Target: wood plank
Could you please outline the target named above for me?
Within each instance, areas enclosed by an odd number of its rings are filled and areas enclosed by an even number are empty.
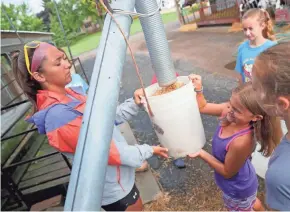
[[[36,132],[31,132],[23,136],[21,141],[17,148],[14,151],[7,160],[4,166],[5,167],[10,165],[15,159],[19,154],[23,148],[27,145],[30,139]],[[33,124],[29,124],[27,128],[26,127],[25,131],[32,129],[33,126],[34,128],[34,125]]]
[[[52,149],[39,150],[36,155],[36,157],[40,157],[51,153],[56,152],[56,150],[51,148]]]
[[[18,121],[24,116],[26,112],[30,109],[31,105],[30,103],[24,103],[11,109],[7,112],[1,115],[1,137],[3,137]]]
[[[57,150],[51,147],[46,147],[44,148],[40,148],[40,149],[37,155],[40,156],[53,152],[56,152]]]
[[[50,164],[47,166],[45,166],[35,170],[27,172],[23,178],[22,177],[22,182],[26,180],[27,180],[43,175],[56,170],[57,170],[68,167],[64,160],[59,162],[55,162],[57,163]]]
[[[21,190],[25,189],[29,187],[37,186],[45,181],[60,177],[65,176],[70,174],[70,169],[68,168],[64,168],[62,169],[45,174],[47,175],[42,175],[42,176],[27,180],[23,182],[20,182],[19,187],[20,191]]]
[[[223,19],[218,19],[208,20],[198,21],[197,24],[199,26],[214,25],[230,24],[231,24],[238,21],[240,20],[236,18],[221,18]]]
[[[55,152],[57,151],[55,149],[50,147],[51,148],[41,149],[37,152],[36,157],[38,157],[48,154]]]
[[[28,167],[28,171],[32,171],[38,169],[39,169],[48,165],[58,162],[63,161],[63,159],[61,155],[59,154],[60,155],[56,155],[43,159],[42,159],[31,164],[29,168]]]
[[[22,159],[23,161],[28,160],[34,158],[35,155],[39,149],[42,144],[43,140],[44,142],[44,137],[43,135],[39,135],[36,140],[35,140],[30,148]],[[12,178],[16,184],[18,184],[23,176],[24,176],[25,172],[26,172],[30,165],[30,163],[28,163],[17,167],[14,173],[13,172]]]
[[[41,145],[41,150],[43,150],[49,148],[53,148],[50,144],[46,142],[47,143],[43,143],[42,147]]]
[[[64,184],[67,184],[69,181],[69,177],[71,176],[67,176],[56,180],[45,183],[38,186],[33,187],[28,189],[23,190],[22,192],[25,196],[26,195],[37,192],[42,190],[49,189],[49,188]]]

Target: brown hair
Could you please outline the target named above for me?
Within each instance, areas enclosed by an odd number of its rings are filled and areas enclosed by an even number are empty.
[[[270,156],[275,148],[279,143],[282,136],[282,131],[280,123],[280,120],[275,117],[271,117],[265,113],[258,103],[256,99],[255,93],[252,87],[252,83],[248,82],[236,88],[233,92],[238,95],[242,105],[254,115],[259,115],[263,116],[263,119],[257,121],[252,123],[254,130],[254,135],[257,141],[261,144],[261,148],[259,151],[266,157]]]
[[[265,23],[265,27],[262,33],[264,38],[266,38],[270,40],[276,40],[274,33],[272,21],[269,14],[266,10],[262,9],[254,8],[253,9],[249,9],[243,16],[242,19],[244,20],[250,17],[257,17],[259,22],[262,24],[263,23]]]
[[[268,49],[262,53],[257,57],[255,62],[253,66],[253,71],[255,74],[256,78],[260,81],[264,91],[267,93],[267,96],[290,96],[290,42],[286,42],[284,43],[280,43]]]
[[[32,104],[33,108],[33,113],[37,111],[36,97],[38,90],[42,90],[40,83],[33,78],[29,73],[26,67],[26,65],[24,53],[24,46],[19,52],[13,55],[12,60],[12,69],[16,80]],[[31,65],[32,58],[35,50],[35,49],[31,48],[27,48],[28,57]],[[40,68],[36,71],[40,72],[42,71],[40,66]]]
[[[27,69],[25,60],[24,51],[24,47],[22,47],[21,50],[16,53],[12,56],[12,69],[16,80],[32,104],[33,109],[32,113],[35,113],[37,110],[37,101],[36,97],[38,90],[41,90],[42,88],[39,82],[32,77],[29,73]],[[28,48],[27,51],[30,64],[32,64],[32,59],[35,49],[33,48]],[[43,71],[41,65],[40,67],[37,71],[37,72],[41,72]],[[62,49],[58,48],[61,51],[65,54],[66,54]]]

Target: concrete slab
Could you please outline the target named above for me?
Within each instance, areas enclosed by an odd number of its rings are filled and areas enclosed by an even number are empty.
[[[137,188],[139,189],[141,198],[144,204],[148,203],[154,200],[162,193],[156,180],[151,170],[149,168],[147,171],[143,172],[136,173],[136,180],[135,180]],[[127,122],[120,125],[119,128],[121,132],[126,139],[129,145],[133,145],[137,144],[137,142],[129,124]]]
[[[133,133],[130,126],[126,121],[125,123],[124,123],[120,125],[119,124],[119,128],[122,134],[125,138],[127,142],[129,145],[133,145],[137,144],[137,142]]]
[[[198,27],[196,23],[191,23],[193,24],[187,24],[180,27],[179,30],[181,32],[185,32],[196,31]]]
[[[136,173],[136,180],[135,178],[136,185],[140,192],[140,194],[143,204],[146,204],[153,201],[157,199],[157,197],[161,195],[162,193],[156,180],[152,173],[153,172],[149,169],[148,171]]]

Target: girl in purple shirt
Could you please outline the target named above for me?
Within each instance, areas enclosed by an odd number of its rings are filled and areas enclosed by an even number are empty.
[[[263,141],[261,151],[265,155],[269,155],[278,142],[273,133],[272,124],[275,120],[267,115],[261,108],[257,102],[251,83],[246,83],[233,90],[230,102],[221,104],[207,103],[202,93],[201,77],[197,75],[190,75],[190,78],[195,85],[197,94],[197,99],[201,113],[216,116],[222,116],[220,123],[215,132],[212,143],[212,155],[203,150],[188,156],[194,158],[199,157],[209,164],[214,170],[216,183],[223,193],[223,199],[226,208],[231,211],[240,211],[265,210],[256,196],[258,185],[257,177],[254,168],[249,159],[255,144],[254,136],[259,141]]]

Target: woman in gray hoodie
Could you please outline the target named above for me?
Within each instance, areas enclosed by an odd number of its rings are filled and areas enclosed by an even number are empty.
[[[46,134],[48,138],[49,144],[61,152],[73,157],[76,148],[86,101],[86,97],[81,88],[65,88],[66,85],[71,82],[71,76],[70,71],[71,65],[64,53],[54,46],[44,42],[37,42],[33,41],[25,45],[22,51],[13,58],[13,70],[17,81],[33,105],[33,115],[27,120],[37,126],[39,133]],[[108,164],[102,202],[102,208],[109,211],[142,210],[142,202],[139,196],[139,192],[135,185],[135,168],[140,167],[144,161],[152,156],[153,154],[167,157],[167,149],[157,146],[141,145],[129,146],[116,126],[125,121],[127,121],[137,114],[141,107],[141,100],[142,90],[138,89],[134,94],[135,97],[127,100],[117,108],[115,124],[110,148]]]

